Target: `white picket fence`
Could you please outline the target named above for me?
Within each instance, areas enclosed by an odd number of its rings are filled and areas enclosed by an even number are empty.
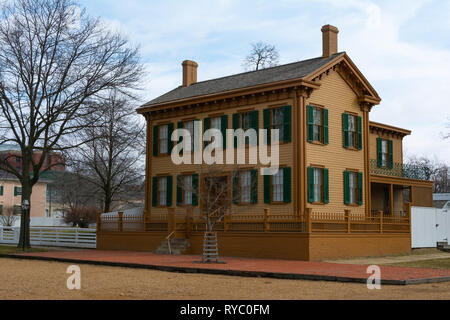
[[[38,246],[68,247],[79,248],[96,248],[96,229],[65,228],[30,227],[30,239],[31,245]],[[19,241],[20,227],[0,227],[0,244],[18,244]]]
[[[412,207],[411,218],[411,228],[412,248],[427,248],[436,247],[437,242],[450,242],[450,210],[446,209],[429,208],[421,207]]]

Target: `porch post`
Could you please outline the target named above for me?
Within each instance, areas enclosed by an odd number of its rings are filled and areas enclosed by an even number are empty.
[[[379,218],[380,224],[380,233],[383,233],[383,211],[379,210],[381,211],[378,211]]]
[[[306,232],[308,233],[312,233],[312,210],[311,208],[307,208],[306,211]]]
[[[408,221],[409,228],[409,232],[411,235],[411,202],[407,202],[409,203],[406,203],[406,213]]]

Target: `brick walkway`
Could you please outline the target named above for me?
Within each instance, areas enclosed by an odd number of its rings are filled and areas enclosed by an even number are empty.
[[[18,254],[13,257],[76,263],[84,263],[113,266],[144,268],[175,272],[220,274],[240,276],[254,276],[293,279],[339,281],[366,282],[369,275],[366,273],[367,265],[342,264],[323,262],[311,262],[280,260],[242,258],[221,258],[227,263],[221,264],[202,264],[197,262],[201,260],[200,256],[184,256],[156,255],[151,253],[91,250],[80,250],[78,251],[43,252],[37,253]],[[381,266],[382,284],[394,284],[399,285],[435,282],[450,281],[450,270],[397,267],[391,266]]]

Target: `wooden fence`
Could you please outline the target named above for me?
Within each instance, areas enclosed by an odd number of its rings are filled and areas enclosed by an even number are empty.
[[[373,213],[369,216],[353,215],[350,210],[335,213],[323,212],[318,212],[307,209],[304,214],[299,216],[271,214],[270,209],[265,209],[264,213],[246,214],[231,214],[226,216],[214,226],[215,231],[222,232],[274,233],[279,232],[312,233],[390,233],[409,234],[411,229],[410,219],[411,213],[411,206],[407,203],[407,211],[405,216],[386,216],[381,211]],[[185,236],[189,238],[191,232],[202,232],[206,230],[205,220],[200,216],[193,214],[189,208],[183,213],[176,212],[174,208],[169,208],[166,214],[151,215],[148,219],[144,219],[143,215],[136,217],[128,216],[121,212],[114,216],[99,216],[97,222],[99,232],[124,232],[128,231],[141,232],[149,232],[156,231],[172,233]]]
[[[43,227],[30,227],[30,239],[31,245],[44,246],[66,247],[83,248],[96,248],[96,229],[65,228]],[[19,241],[20,227],[0,227],[0,244],[7,244],[16,245]]]

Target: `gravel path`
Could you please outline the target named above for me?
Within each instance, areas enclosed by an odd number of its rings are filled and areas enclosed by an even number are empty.
[[[145,299],[183,299],[206,300],[216,299],[231,300],[253,299],[260,300],[285,299],[437,299],[450,299],[450,282],[433,284],[401,286],[383,286],[381,290],[371,292],[364,284],[305,281],[269,279],[259,278],[246,278],[210,275],[169,273],[157,271],[85,265],[80,265],[81,269],[82,289],[78,291],[71,291],[66,288],[67,277],[66,270],[69,264],[49,262],[8,259],[0,259],[0,299]]]

